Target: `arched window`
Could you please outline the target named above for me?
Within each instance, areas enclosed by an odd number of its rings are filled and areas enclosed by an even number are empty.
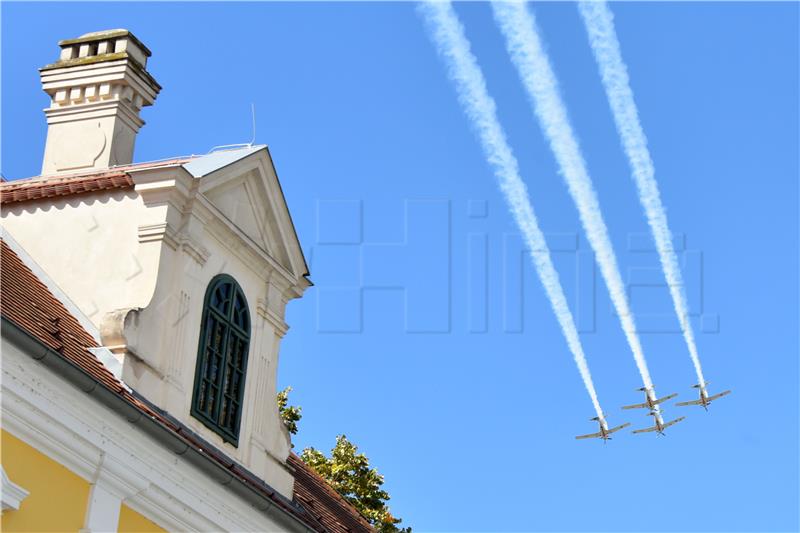
[[[238,438],[250,335],[250,321],[248,307],[243,291],[231,276],[223,274],[212,279],[206,292],[203,311],[191,413],[208,427],[221,435],[226,442],[238,445]]]

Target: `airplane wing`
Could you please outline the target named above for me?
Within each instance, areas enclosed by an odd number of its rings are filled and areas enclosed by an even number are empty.
[[[602,436],[602,435],[601,431],[596,433],[583,435],[577,436],[574,438],[578,439],[597,438]]]
[[[642,403],[640,404],[636,404],[624,406],[623,405],[622,409],[629,409],[644,408],[648,407],[646,403]]]
[[[663,428],[666,428],[671,426],[685,419],[687,417],[680,417],[667,423],[663,425]]]
[[[723,392],[709,397],[707,401],[709,401],[709,402],[722,397],[726,395],[731,393],[731,390],[727,390]]]
[[[701,405],[703,401],[699,400],[695,400],[693,401],[681,402],[674,404],[677,406],[684,406],[697,405]]]
[[[624,424],[623,424],[613,428],[610,429],[606,432],[610,434],[627,427],[631,425],[631,423],[629,422]]]
[[[637,434],[638,433],[642,433],[655,431],[658,429],[657,426],[653,426],[651,427],[643,429],[635,430],[631,433]]]
[[[663,397],[653,402],[655,404],[659,404],[671,399],[677,396],[677,393],[673,393],[673,394]]]

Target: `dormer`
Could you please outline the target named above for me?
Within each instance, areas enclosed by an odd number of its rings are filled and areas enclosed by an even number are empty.
[[[263,479],[283,495],[291,499],[293,480],[287,461],[291,446],[289,435],[281,421],[275,401],[279,344],[288,327],[284,320],[286,304],[309,288],[306,263],[267,147],[247,145],[202,156],[68,172],[2,184],[2,225],[93,323],[98,340],[121,364],[123,381],[142,398],[168,414]]]

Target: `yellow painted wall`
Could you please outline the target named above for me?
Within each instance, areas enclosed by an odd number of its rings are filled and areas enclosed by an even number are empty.
[[[122,503],[119,521],[118,533],[156,533],[167,532],[156,524]]]
[[[6,473],[12,481],[28,491],[29,495],[23,500],[19,510],[4,511],[0,519],[0,531],[7,532],[77,532],[83,525],[90,488],[89,482],[75,474],[60,464],[3,430],[0,436],[0,460]]]

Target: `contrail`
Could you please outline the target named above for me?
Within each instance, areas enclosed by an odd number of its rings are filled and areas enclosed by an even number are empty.
[[[651,230],[683,334],[700,384],[705,383],[691,324],[688,317],[688,309],[682,276],[674,249],[665,211],[654,175],[654,167],[647,145],[647,140],[641,125],[625,65],[622,58],[611,12],[604,1],[581,1],[579,7],[600,72],[619,135],[628,158],[641,203]]]
[[[560,172],[567,183],[568,189],[578,209],[581,221],[606,284],[645,387],[654,395],[653,386],[615,255],[601,211],[598,199],[577,140],[571,127],[566,108],[559,93],[558,83],[540,39],[534,16],[522,2],[492,2],[495,19],[505,38],[508,52],[521,78],[539,122],[560,167]]]
[[[420,10],[424,16],[435,44],[447,67],[448,73],[456,88],[459,100],[478,136],[485,155],[498,181],[513,216],[525,239],[530,255],[576,363],[598,417],[603,416],[576,327],[544,237],[529,199],[527,189],[520,176],[518,165],[497,117],[495,103],[488,92],[483,74],[471,50],[462,25],[449,2],[432,1],[421,4]]]

